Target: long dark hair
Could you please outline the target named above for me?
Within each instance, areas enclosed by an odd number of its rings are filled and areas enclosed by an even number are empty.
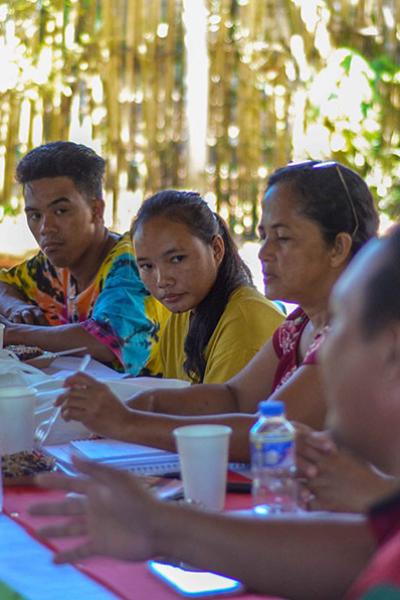
[[[307,161],[303,163],[293,163],[275,171],[269,178],[267,190],[275,184],[288,183],[293,190],[299,210],[303,215],[312,220],[319,226],[323,237],[328,245],[332,245],[338,233],[348,232],[352,237],[351,257],[370,239],[376,236],[379,223],[379,219],[372,195],[366,183],[357,173],[337,162]]]
[[[200,194],[190,191],[164,190],[152,196],[143,203],[132,226],[132,236],[146,222],[155,217],[162,216],[173,221],[185,224],[193,236],[200,239],[205,245],[211,245],[215,236],[220,234],[223,239],[225,247],[224,257],[219,267],[216,279],[213,286],[208,294],[196,308],[191,317],[189,327],[184,346],[186,357],[183,367],[188,376],[194,381],[203,381],[206,368],[204,353],[206,347],[225,308],[230,296],[235,289],[244,285],[253,286],[252,277],[250,271],[239,255],[237,247],[223,219],[211,210]]]

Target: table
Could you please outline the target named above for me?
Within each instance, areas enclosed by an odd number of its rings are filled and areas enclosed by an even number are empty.
[[[47,563],[39,573],[43,585],[26,597],[30,600],[64,600],[67,596],[73,600],[83,598],[93,600],[109,600],[117,598],[125,600],[179,600],[180,596],[166,586],[149,572],[145,563],[133,563],[104,558],[93,558],[75,566],[66,565],[62,566],[50,565],[47,557]],[[35,537],[35,529],[44,523],[48,523],[48,519],[41,517],[33,517],[27,513],[28,507],[35,502],[53,500],[61,496],[62,492],[37,489],[33,487],[7,487],[4,496],[4,511],[13,521],[0,516],[0,538],[4,539],[4,534],[10,532],[13,524],[20,524],[29,535]],[[33,544],[33,549],[25,542],[25,550],[19,569],[10,573],[7,581],[0,568],[0,577],[22,593],[30,583],[32,589],[32,581],[37,581],[31,577],[39,567],[38,555],[40,548],[58,549],[69,545],[65,540],[53,540],[46,544],[41,540],[40,544]],[[248,508],[250,496],[242,494],[229,494],[228,505],[230,509]],[[243,594],[237,597],[243,600],[259,600],[267,597],[254,594]],[[36,556],[36,561],[33,565],[33,571],[29,568]],[[22,539],[20,545],[24,544]]]

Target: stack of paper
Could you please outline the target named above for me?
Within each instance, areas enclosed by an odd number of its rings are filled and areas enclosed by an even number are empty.
[[[177,454],[159,449],[132,443],[122,442],[106,438],[104,439],[76,440],[66,444],[46,446],[42,449],[49,455],[55,458],[60,469],[70,474],[75,472],[72,462],[73,454],[116,467],[127,469],[139,474],[148,475],[158,475],[170,472],[179,471],[179,460]]]

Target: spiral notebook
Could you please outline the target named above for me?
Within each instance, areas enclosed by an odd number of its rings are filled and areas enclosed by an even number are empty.
[[[152,447],[131,443],[123,442],[106,438],[99,439],[76,440],[65,444],[44,446],[43,451],[54,458],[58,467],[63,471],[69,474],[75,474],[75,469],[71,459],[73,454],[108,465],[129,470],[139,475],[163,475],[169,473],[175,473],[179,474],[180,470],[179,458],[177,454]],[[242,463],[230,463],[228,469],[241,472],[247,470],[248,466]]]
[[[73,440],[67,444],[45,446],[42,451],[55,458],[58,468],[72,475],[75,471],[72,461],[73,454],[102,463],[129,470],[138,474],[147,475],[160,475],[174,471],[179,471],[179,459],[177,454],[154,448],[132,443],[122,442],[110,439]]]

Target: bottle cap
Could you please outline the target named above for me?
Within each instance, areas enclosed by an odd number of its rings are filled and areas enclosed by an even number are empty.
[[[259,402],[258,409],[262,416],[282,416],[285,412],[285,407],[284,402],[276,400],[268,400]]]

